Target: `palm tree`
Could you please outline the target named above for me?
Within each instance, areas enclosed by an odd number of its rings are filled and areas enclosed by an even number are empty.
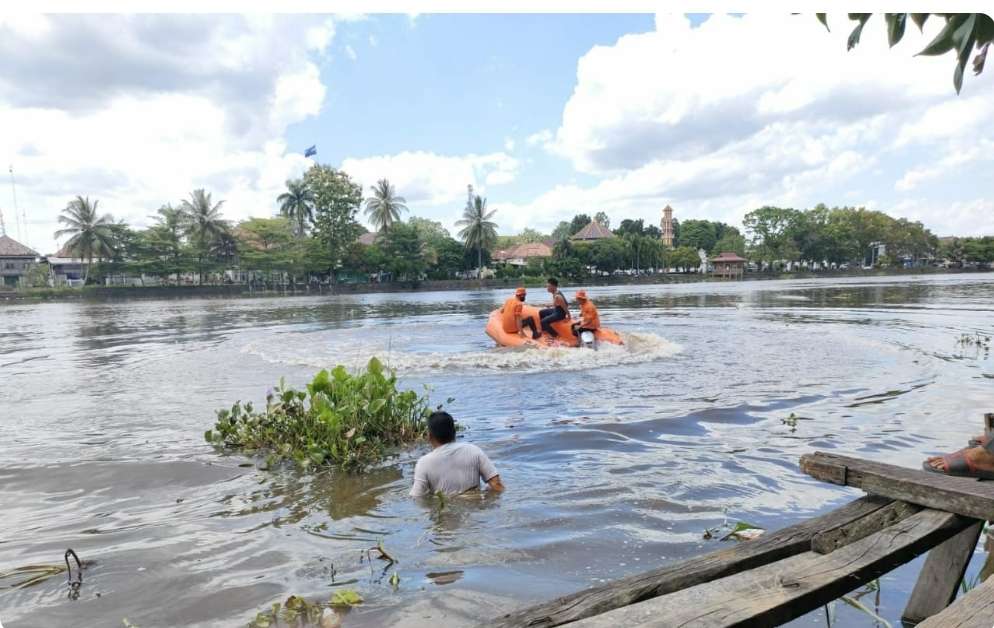
[[[69,202],[57,220],[66,227],[55,232],[54,237],[59,238],[65,235],[72,236],[65,246],[74,256],[87,260],[87,265],[84,277],[84,285],[87,281],[93,258],[110,257],[115,252],[114,219],[108,214],[97,216],[98,199],[92,201],[87,197],[78,196]]]
[[[313,210],[315,199],[313,192],[303,180],[288,180],[286,183],[288,190],[278,196],[277,201],[280,206],[280,213],[294,223],[297,237],[304,238],[306,231],[306,223],[313,220]]]
[[[490,220],[495,215],[496,210],[487,211],[487,200],[478,195],[474,197],[471,195],[464,210],[463,218],[456,222],[456,226],[462,227],[458,235],[464,240],[466,248],[476,248],[478,253],[478,273],[482,271],[482,252],[484,248],[492,248],[496,242],[497,236],[496,230],[498,225]]]
[[[204,273],[203,262],[210,254],[211,245],[220,237],[227,234],[229,229],[228,224],[221,216],[220,209],[224,201],[219,201],[213,205],[211,195],[202,189],[197,189],[192,192],[190,200],[183,200],[180,209],[183,215],[187,235],[197,248],[199,284],[203,285]]]
[[[365,213],[375,227],[382,233],[400,219],[400,212],[407,211],[406,198],[396,195],[396,190],[387,179],[381,179],[372,187],[373,196],[366,200],[366,208]]]
[[[171,259],[173,274],[178,285],[181,265],[182,239],[185,228],[184,215],[181,210],[166,204],[157,210],[157,215],[151,217],[157,222],[150,230],[155,246],[163,252],[165,256]]]

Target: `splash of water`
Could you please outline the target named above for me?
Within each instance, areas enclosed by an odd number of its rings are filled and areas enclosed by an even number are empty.
[[[529,373],[549,371],[580,371],[588,369],[650,362],[667,358],[679,353],[683,347],[653,333],[629,333],[623,335],[624,345],[601,344],[596,350],[561,347],[527,347],[511,348],[495,347],[487,350],[443,351],[425,351],[409,350],[398,346],[396,339],[385,343],[375,341],[344,345],[340,343],[333,348],[321,350],[311,339],[300,342],[289,341],[284,338],[248,343],[241,352],[259,357],[272,364],[276,364],[325,368],[339,363],[353,369],[362,366],[373,356],[378,357],[391,367],[404,374],[448,373],[459,372],[470,374],[502,372]]]

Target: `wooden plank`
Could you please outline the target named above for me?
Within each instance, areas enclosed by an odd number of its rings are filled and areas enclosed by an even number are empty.
[[[889,504],[891,500],[867,495],[830,512],[773,533],[768,533],[759,539],[729,546],[724,549],[578,592],[548,602],[518,610],[485,623],[488,628],[549,627],[559,625],[689,587],[718,578],[731,575],[810,550],[811,538],[820,531],[836,527],[868,515]]]
[[[844,456],[817,452],[801,456],[801,470],[813,477],[835,483],[860,488],[868,493],[880,495],[962,515],[976,519],[994,519],[994,482],[981,482],[971,478],[954,477]]]
[[[990,628],[994,622],[994,579],[989,579],[978,586],[941,612],[918,624],[916,628]]]
[[[938,613],[951,604],[955,598],[964,574],[975,551],[984,524],[981,520],[976,522],[958,534],[930,551],[902,616],[904,622],[914,624]],[[994,617],[990,623],[994,626]]]
[[[843,524],[817,534],[812,538],[811,549],[817,553],[826,554],[879,531],[920,511],[920,506],[901,501],[895,501],[886,506],[866,516],[851,522]]]
[[[736,576],[727,577],[582,620],[569,626],[573,628],[604,628],[664,626],[668,628],[685,627],[754,627],[777,626],[809,612],[906,562],[971,525],[970,519],[946,512],[926,509],[890,527],[826,555],[808,551]]]

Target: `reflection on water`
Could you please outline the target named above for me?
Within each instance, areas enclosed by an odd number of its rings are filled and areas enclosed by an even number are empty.
[[[957,342],[963,334],[990,333],[994,283],[985,274],[922,278],[690,284],[591,289],[606,324],[623,332],[627,345],[597,351],[496,349],[482,331],[487,314],[507,296],[499,291],[259,299],[17,305],[0,307],[0,491],[6,523],[0,537],[0,570],[27,564],[59,562],[67,546],[92,563],[77,601],[69,601],[58,578],[32,588],[0,591],[0,618],[7,626],[120,625],[122,617],[142,626],[243,625],[258,611],[293,593],[324,600],[337,587],[357,588],[368,602],[346,618],[346,625],[452,626],[720,547],[701,534],[728,518],[777,528],[841,502],[850,492],[800,475],[796,459],[814,449],[835,450],[914,467],[930,452],[960,447],[989,407],[993,371],[988,352]],[[505,495],[414,502],[406,496],[419,447],[359,476],[258,470],[243,457],[218,455],[201,440],[217,409],[237,399],[259,401],[281,375],[298,385],[323,366],[361,364],[376,354],[398,369],[407,387],[429,386],[434,400],[457,399],[450,409],[467,428],[464,436],[486,448],[509,488]],[[900,571],[883,586],[879,612],[895,620],[914,580]],[[381,542],[396,559],[397,589],[363,553]],[[840,604],[838,625],[871,625]],[[798,625],[825,625],[820,616],[798,619]]]

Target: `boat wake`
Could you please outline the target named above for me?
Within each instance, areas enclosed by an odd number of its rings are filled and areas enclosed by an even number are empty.
[[[295,340],[282,337],[251,342],[242,349],[243,353],[256,356],[271,364],[326,368],[340,364],[352,369],[365,365],[371,357],[377,357],[401,375],[458,372],[484,374],[498,372],[526,373],[552,371],[580,371],[588,369],[651,362],[671,357],[681,351],[681,346],[651,333],[623,333],[624,345],[601,344],[597,349],[519,347],[515,348],[495,347],[481,350],[477,347],[467,347],[463,350],[442,351],[415,346],[406,348],[398,347],[395,338],[391,343],[371,341],[359,343],[337,343],[324,349],[310,337]]]

